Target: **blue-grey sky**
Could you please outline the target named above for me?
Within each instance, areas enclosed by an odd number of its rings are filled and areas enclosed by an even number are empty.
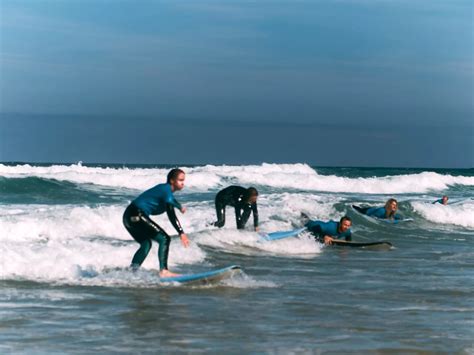
[[[201,1],[42,0],[16,1],[0,0],[0,161],[152,163],[213,163],[306,162],[314,165],[456,167],[474,167],[474,69],[474,6],[472,0],[343,0],[285,1]]]

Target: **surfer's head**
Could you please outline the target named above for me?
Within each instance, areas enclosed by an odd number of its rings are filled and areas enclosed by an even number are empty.
[[[396,199],[392,198],[390,198],[386,203],[385,205],[386,217],[390,217],[394,215],[397,211],[398,207],[398,203]]]
[[[178,168],[173,168],[175,169],[170,170],[167,176],[167,183],[171,184],[172,191],[178,191],[183,189],[184,187],[185,175],[184,171]]]
[[[257,189],[253,187],[248,187],[246,193],[246,201],[251,204],[257,203],[256,202],[258,197],[258,193]]]
[[[442,198],[442,203],[443,205],[447,205],[448,203],[449,198],[448,197],[447,195],[443,195]]]
[[[346,216],[343,216],[340,220],[338,229],[340,230],[338,232],[342,233],[347,231],[352,225],[352,221],[350,217]]]

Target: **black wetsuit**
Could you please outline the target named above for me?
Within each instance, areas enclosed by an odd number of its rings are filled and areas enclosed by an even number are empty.
[[[131,266],[135,268],[139,267],[143,263],[151,248],[153,240],[159,243],[158,256],[161,270],[169,268],[167,264],[170,240],[170,236],[157,224],[149,218],[149,215],[157,215],[166,212],[170,221],[179,234],[184,234],[183,230],[176,216],[174,209],[175,207],[181,209],[181,205],[177,202],[172,193],[170,184],[159,184],[143,193],[134,200],[126,209],[123,216],[123,224],[132,236],[140,245],[132,260]]]
[[[248,190],[240,186],[230,186],[218,192],[215,199],[216,212],[218,221],[214,225],[220,228],[224,226],[225,222],[225,210],[226,206],[233,206],[235,210],[237,229],[243,229],[249,218],[251,212],[253,212],[254,228],[258,227],[258,216],[257,203],[252,204],[247,202],[248,195]]]

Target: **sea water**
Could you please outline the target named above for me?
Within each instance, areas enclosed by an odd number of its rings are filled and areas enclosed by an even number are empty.
[[[11,163],[0,166],[0,353],[69,353],[97,352],[154,353],[204,352],[223,353],[368,353],[474,353],[474,170],[350,168],[321,168],[300,164],[267,164],[247,166],[181,166],[186,172],[186,188],[174,195],[187,209],[185,214],[176,213],[191,241],[189,248],[184,248],[177,237],[171,241],[169,263],[171,271],[187,273],[202,271],[237,264],[243,268],[243,273],[219,285],[199,287],[160,284],[157,274],[157,248],[155,244],[140,270],[134,274],[127,268],[138,245],[122,226],[122,214],[129,202],[146,189],[165,181],[170,166],[65,165],[57,164],[32,165]],[[219,190],[230,185],[255,186],[259,191],[258,205],[261,231],[272,232],[301,227],[301,211],[318,220],[337,220],[346,213],[353,219],[353,241],[389,240],[395,248],[385,251],[326,247],[318,243],[306,232],[294,238],[264,243],[252,227],[251,217],[246,230],[236,231],[233,208],[228,207],[226,226],[220,230],[210,225],[215,221],[214,197]],[[350,205],[382,206],[392,196],[399,201],[400,214],[414,221],[395,225],[365,218],[354,211]],[[173,237],[176,233],[165,215],[151,217]],[[446,206],[431,203],[446,193],[452,203]]]

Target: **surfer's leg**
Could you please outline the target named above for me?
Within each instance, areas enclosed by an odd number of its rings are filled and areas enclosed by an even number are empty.
[[[130,205],[124,213],[124,224],[126,228],[132,236],[140,245],[140,247],[133,257],[131,267],[136,269],[143,263],[151,248],[153,239],[159,243],[159,249],[158,256],[160,265],[160,269],[167,268],[168,250],[169,250],[170,238],[163,229],[133,205]]]
[[[143,223],[146,224],[148,229],[152,234],[149,238],[158,242],[159,246],[158,253],[158,257],[160,266],[160,270],[168,269],[167,263],[168,259],[169,247],[171,239],[169,235],[157,224],[148,217],[144,215],[139,215]]]
[[[132,258],[131,266],[133,269],[137,269],[143,262],[147,256],[151,248],[152,244],[151,240],[150,239],[146,239],[141,242],[140,243],[140,247],[134,255],[133,260]]]
[[[149,227],[149,225],[142,220],[142,212],[133,205],[127,207],[123,216],[123,223],[125,227],[130,234],[140,245],[140,247],[134,255],[130,266],[134,269],[138,269],[145,259],[149,252],[151,248],[151,242],[150,237],[157,233]]]
[[[167,270],[168,268],[168,261],[169,247],[171,239],[169,235],[166,232],[162,231],[155,235],[153,239],[158,242],[159,246],[158,251],[158,257],[160,266],[160,270]]]

